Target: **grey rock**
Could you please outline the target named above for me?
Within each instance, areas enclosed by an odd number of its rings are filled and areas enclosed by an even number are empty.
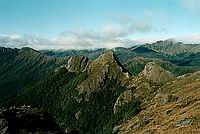
[[[8,126],[7,126],[2,129],[0,129],[0,134],[8,134]]]
[[[121,83],[123,86],[129,78],[129,73],[118,60],[116,56],[112,51],[109,51],[101,55],[96,59],[91,62],[86,68],[84,71],[88,74],[88,77],[80,84],[76,87],[76,90],[80,93],[78,94],[87,93],[88,96],[93,92],[100,90],[105,86],[106,80],[111,79],[109,80],[114,79]]]
[[[78,111],[75,115],[75,117],[78,121],[81,114],[81,111]]]
[[[142,76],[149,80],[153,81],[155,83],[162,84],[167,82],[173,78],[173,74],[166,70],[161,67],[154,62],[149,62],[145,67],[143,71],[138,75],[141,76]]]
[[[184,126],[189,125],[193,122],[193,120],[189,118],[186,118],[182,119],[176,122],[175,126],[180,127]]]
[[[4,119],[0,119],[0,134],[6,134],[8,130],[8,126],[6,125],[8,125],[6,120]]]
[[[163,94],[165,95],[161,95],[160,98],[160,104],[166,104],[172,102],[176,102],[178,99],[178,97],[170,94]]]
[[[70,72],[76,72],[77,73],[82,71],[87,67],[89,63],[89,59],[83,56],[79,57],[77,56],[73,56],[69,58],[67,68]]]
[[[134,94],[132,90],[128,90],[120,94],[119,98],[118,96],[116,103],[115,101],[113,112],[114,110],[114,114],[117,113],[118,109],[119,108],[125,104],[128,104],[130,102],[135,98]]]
[[[115,126],[113,129],[112,133],[116,133],[120,130],[118,129],[122,126]]]

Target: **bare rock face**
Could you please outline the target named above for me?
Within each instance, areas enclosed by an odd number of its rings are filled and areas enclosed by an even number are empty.
[[[75,73],[81,72],[88,66],[89,62],[88,58],[87,58],[83,56],[79,57],[77,56],[73,56],[69,58],[67,68],[70,72],[77,72]]]
[[[133,91],[132,90],[128,90],[120,94],[119,98],[118,96],[116,103],[115,101],[113,112],[114,110],[114,114],[118,112],[118,108],[119,108],[125,104],[127,104],[132,101],[135,97]]]
[[[143,104],[148,104],[148,100],[149,102],[153,96],[154,96],[156,92],[162,84],[164,84],[171,80],[173,77],[173,75],[168,71],[164,69],[158,65],[154,62],[149,62],[145,67],[143,71],[137,76],[132,78],[132,79],[129,85],[130,88],[133,89],[135,88],[134,93],[134,95],[137,99],[142,100]]]
[[[176,127],[181,127],[186,126],[192,124],[193,120],[189,118],[186,118],[178,120],[175,124]]]
[[[161,84],[165,83],[173,78],[173,74],[166,70],[165,70],[154,62],[149,62],[145,67],[143,71],[138,75],[141,76],[142,76],[149,80],[153,81],[154,83]]]
[[[115,55],[112,51],[109,51],[100,56],[95,60],[90,63],[87,67],[86,71],[88,75],[87,79],[83,81],[80,85],[77,86],[76,90],[79,91],[80,94],[84,92],[85,92],[89,93],[94,91],[99,90],[103,87],[106,81],[110,79],[115,80],[118,82],[122,82],[122,83],[128,79],[129,77],[129,72],[125,70],[123,66],[121,64],[117,59]]]

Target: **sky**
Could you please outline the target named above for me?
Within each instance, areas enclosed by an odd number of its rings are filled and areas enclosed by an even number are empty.
[[[30,46],[39,49],[50,48],[61,49],[63,48],[68,49],[78,49],[103,47],[110,48],[118,46],[128,47],[133,44],[142,43],[149,43],[170,38],[174,38],[179,41],[187,43],[200,43],[200,0],[0,0],[0,36],[7,36],[17,38],[34,37],[40,38],[40,40],[34,42],[35,45]],[[44,44],[44,39],[48,39],[48,43]],[[42,39],[43,39],[43,43],[37,44]]]

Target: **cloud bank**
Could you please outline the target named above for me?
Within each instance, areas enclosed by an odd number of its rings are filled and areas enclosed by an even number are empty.
[[[133,44],[137,44],[137,40],[133,39],[135,35],[140,34],[147,34],[153,32],[163,32],[163,27],[159,26],[155,26],[152,22],[154,15],[153,11],[149,10],[145,10],[143,14],[140,18],[134,18],[130,16],[124,15],[109,14],[110,19],[111,23],[104,24],[99,28],[92,30],[78,28],[76,29],[69,29],[59,34],[59,36],[53,40],[52,39],[53,44],[57,44],[57,48],[80,49],[86,49],[103,48],[124,47],[129,47],[135,45]],[[134,36],[131,38],[129,37]]]
[[[99,38],[99,36],[93,35],[93,38],[85,38],[84,39],[82,35],[79,35],[79,37],[73,35],[67,36],[62,37],[62,36],[56,39],[52,40],[43,39],[35,37],[30,36],[12,35],[7,35],[1,36],[0,34],[0,47],[20,48],[25,47],[30,47],[38,50],[51,49],[61,50],[74,49],[86,49],[105,48],[124,47],[130,47],[137,44],[153,43],[159,40],[166,40],[170,38],[168,38],[156,36],[149,36],[149,37],[133,39],[121,38],[116,39],[116,38],[111,39],[103,38],[104,37]],[[200,34],[190,34],[192,35],[187,35],[176,37],[170,37],[178,41],[185,43],[200,44]]]
[[[175,40],[177,40],[181,42],[188,43],[197,44],[195,43],[200,44],[200,32],[199,34],[195,34],[187,35],[175,38],[177,39]]]
[[[199,11],[200,11],[200,0],[180,0],[181,5],[186,9],[190,10],[191,11],[196,11],[194,12]]]

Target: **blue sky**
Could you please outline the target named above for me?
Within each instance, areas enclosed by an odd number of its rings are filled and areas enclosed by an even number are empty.
[[[103,40],[105,43],[105,38],[116,39],[136,40],[141,42],[159,39],[175,38],[180,39],[186,38],[197,41],[200,41],[200,14],[198,13],[200,10],[200,0],[194,0],[188,1],[186,0],[0,0],[0,35],[10,35],[14,34],[25,35],[31,35],[43,38],[54,39],[68,37],[73,35],[73,39],[80,37],[81,38],[95,39],[95,41]],[[68,41],[68,39],[63,41]]]

